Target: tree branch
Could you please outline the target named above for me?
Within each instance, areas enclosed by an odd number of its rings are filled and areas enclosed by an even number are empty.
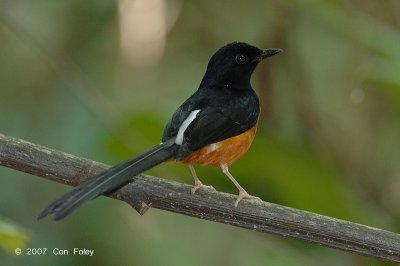
[[[307,241],[329,247],[356,253],[393,262],[400,262],[400,235],[390,232],[333,218],[257,200],[243,200],[236,209],[232,206],[236,196],[222,192],[203,190],[193,196],[190,193],[192,186],[142,174],[137,177],[134,181],[108,196],[126,202],[135,208],[142,215],[151,207],[222,223],[257,231],[270,233],[286,237]],[[103,164],[75,156],[0,134],[0,165],[62,183],[75,186],[87,178],[95,175],[110,167]]]

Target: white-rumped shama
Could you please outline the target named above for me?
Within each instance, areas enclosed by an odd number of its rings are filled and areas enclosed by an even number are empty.
[[[206,72],[197,91],[177,109],[165,127],[162,139],[162,143],[139,155],[125,161],[92,178],[88,179],[52,203],[38,215],[38,220],[49,215],[55,220],[59,220],[68,215],[87,201],[114,190],[134,180],[135,176],[165,161],[178,161],[188,165],[195,181],[195,186],[192,190],[193,195],[200,188],[205,187],[198,178],[194,169],[193,164],[218,167],[229,177],[239,190],[239,194],[235,204],[235,208],[241,200],[250,196],[239,184],[229,172],[228,167],[242,156],[249,148],[256,132],[257,124],[260,111],[258,98],[251,86],[250,81],[251,76],[256,67],[263,59],[279,53],[281,49],[273,48],[262,50],[242,42],[233,42],[219,49],[211,58],[208,64]]]

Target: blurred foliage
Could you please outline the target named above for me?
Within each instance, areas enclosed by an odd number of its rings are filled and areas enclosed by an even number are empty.
[[[398,232],[400,228],[400,166],[398,162],[400,142],[400,1],[351,0],[229,1],[132,0],[108,1],[52,1],[2,0],[0,4],[0,132],[75,154],[112,164],[138,153],[159,142],[164,125],[177,106],[196,90],[211,54],[221,46],[234,40],[245,41],[262,48],[277,47],[284,49],[283,53],[261,64],[255,73],[252,82],[261,100],[262,110],[257,137],[248,154],[230,169],[249,193],[273,202]],[[27,247],[40,247],[70,249],[74,247],[96,249],[94,258],[49,255],[33,258],[0,252],[1,265],[139,264],[151,265],[385,265],[378,261],[297,241],[284,239],[154,210],[140,218],[128,206],[100,197],[66,220],[56,223],[50,221],[36,222],[35,216],[47,203],[69,188],[1,167],[0,214],[27,229],[30,237]],[[238,193],[230,182],[219,170],[197,167],[201,179],[219,190]],[[148,173],[185,182],[192,182],[189,171],[181,164],[164,164]],[[24,246],[25,234],[16,230],[17,241],[12,245]],[[0,235],[1,246],[6,243]]]
[[[16,248],[23,248],[26,246],[27,238],[28,238],[26,233],[20,228],[16,225],[10,221],[6,221],[2,219],[0,219],[0,247],[1,247],[5,250],[9,251],[10,253],[14,254]]]

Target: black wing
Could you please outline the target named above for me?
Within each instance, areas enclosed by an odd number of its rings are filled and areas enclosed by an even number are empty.
[[[162,142],[164,142],[172,138],[176,137],[180,127],[185,119],[187,118],[192,111],[197,109],[195,109],[198,104],[198,100],[199,98],[196,93],[195,93],[182,104],[175,112],[171,118],[168,122],[164,130],[163,136],[162,138]]]
[[[163,142],[176,136],[182,123],[193,110],[200,110],[195,119],[193,120],[185,131],[182,145],[178,150],[176,154],[176,159],[180,160],[185,158],[193,152],[208,144],[215,143],[240,134],[253,127],[257,122],[259,111],[259,102],[257,97],[253,90],[234,91],[230,90],[214,89],[211,94],[207,89],[199,90],[183,104],[178,109],[168,123],[164,131]]]
[[[183,159],[195,151],[208,144],[215,143],[240,134],[255,126],[257,122],[259,111],[258,107],[251,113],[245,113],[250,110],[239,110],[241,109],[234,110],[214,108],[206,108],[201,110],[185,132],[184,136],[184,140],[182,145],[177,152],[176,157],[178,160]]]

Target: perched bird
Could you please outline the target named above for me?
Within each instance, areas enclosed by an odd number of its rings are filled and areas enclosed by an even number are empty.
[[[103,194],[114,190],[134,180],[135,176],[165,161],[174,161],[188,164],[196,185],[192,190],[193,195],[200,188],[205,187],[197,176],[193,164],[199,164],[205,166],[220,167],[225,175],[232,181],[239,190],[239,194],[234,206],[236,207],[242,199],[251,197],[239,184],[229,171],[228,167],[242,156],[249,148],[255,135],[260,111],[259,101],[250,83],[251,76],[257,65],[264,59],[279,53],[282,49],[272,48],[262,50],[243,42],[233,42],[222,47],[212,56],[208,64],[206,72],[197,91],[182,104],[175,112],[165,127],[162,139],[162,143],[135,157],[129,159],[92,178],[88,179],[52,203],[38,215],[39,220],[49,215],[55,220],[59,220],[68,215],[87,201],[91,200]]]

